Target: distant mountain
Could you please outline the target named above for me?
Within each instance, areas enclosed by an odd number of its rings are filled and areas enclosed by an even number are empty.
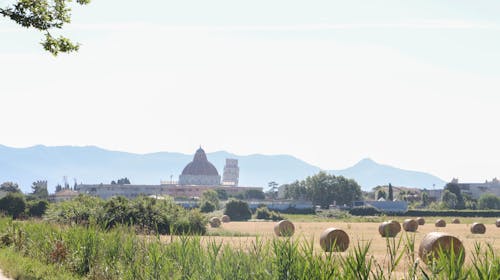
[[[426,188],[432,188],[433,186],[440,187],[444,186],[446,182],[436,176],[422,172],[405,170],[386,165],[380,164],[368,158],[365,158],[353,166],[346,169],[329,171],[329,172],[333,174],[355,179],[365,190],[370,189],[378,185],[386,185],[390,183],[396,186],[400,186]]]
[[[56,184],[63,184],[63,177],[66,176],[68,183],[73,186],[75,180],[79,183],[108,183],[123,177],[128,177],[132,183],[141,184],[159,184],[161,180],[167,181],[172,180],[177,181],[184,167],[193,159],[193,155],[165,152],[153,153],[144,155],[107,150],[92,146],[81,147],[67,146],[54,147],[38,146],[26,148],[12,148],[0,145],[0,182],[13,181],[18,183],[24,192],[30,191],[31,183],[37,180],[48,180],[49,191],[53,191]],[[273,181],[284,183],[304,178],[317,173],[320,169],[291,156],[283,155],[259,155],[239,156],[222,151],[207,154],[208,159],[212,162],[221,174],[227,157],[239,159],[240,175],[240,186],[257,186],[267,188],[267,183]]]
[[[128,177],[132,183],[143,184],[157,184],[162,180],[168,181],[171,179],[176,181],[184,166],[192,160],[193,155],[167,152],[152,153],[143,155],[102,149],[94,146],[79,147],[69,146],[49,147],[40,145],[27,148],[13,148],[0,145],[0,183],[6,181],[13,181],[18,183],[24,192],[29,192],[32,181],[41,180],[47,180],[51,193],[57,184],[62,184],[64,175],[71,186],[75,180],[79,183],[108,183],[123,177]],[[226,158],[235,158],[239,160],[240,172],[240,186],[255,186],[267,188],[267,182],[274,181],[281,184],[303,179],[322,170],[290,155],[263,155],[257,154],[245,156],[240,156],[222,151],[207,154],[208,158],[222,174]],[[390,182],[394,185],[430,187],[433,183],[437,186],[443,185],[444,181],[434,176],[421,172],[407,171],[376,163],[370,160],[363,160],[354,166],[343,170],[329,171],[334,174],[354,178],[367,190],[379,184],[386,184]]]

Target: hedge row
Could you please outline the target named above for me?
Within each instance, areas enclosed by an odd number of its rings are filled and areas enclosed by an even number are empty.
[[[315,214],[315,210],[312,208],[301,208],[289,207],[285,209],[277,209],[270,207],[269,209],[273,211],[285,214]]]
[[[500,210],[409,210],[405,213],[398,213],[397,216],[421,216],[426,217],[430,216],[453,217],[500,217]]]
[[[392,216],[418,216],[427,217],[431,216],[448,217],[500,217],[500,210],[409,210],[403,213],[397,212],[382,212],[375,208],[371,207],[359,207],[357,208],[353,208],[349,210],[349,214],[357,216],[372,216],[384,214]]]

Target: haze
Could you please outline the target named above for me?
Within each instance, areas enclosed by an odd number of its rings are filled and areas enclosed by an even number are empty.
[[[343,169],[366,157],[402,168],[429,172],[447,180],[457,176],[462,181],[482,181],[499,176],[500,136],[498,121],[500,82],[500,3],[496,1],[246,1],[139,1],[94,0],[91,5],[73,10],[73,23],[62,33],[83,44],[78,53],[55,58],[44,52],[38,43],[43,36],[0,19],[0,118],[2,126],[0,144],[17,147],[37,145],[95,145],[109,149],[142,153],[167,151],[191,154],[201,144],[207,152],[224,150],[237,154],[290,154],[325,169]]]

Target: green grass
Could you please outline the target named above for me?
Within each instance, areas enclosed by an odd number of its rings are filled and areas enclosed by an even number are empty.
[[[49,280],[61,280],[82,279],[84,278],[71,273],[64,269],[63,267],[44,263],[32,258],[22,256],[12,248],[0,248],[0,266],[8,277],[13,279],[26,280],[44,279]]]
[[[298,240],[287,238],[261,239],[257,237],[244,249],[224,245],[221,241],[208,238],[208,242],[202,242],[200,236],[178,236],[169,243],[163,242],[159,235],[146,238],[136,235],[134,231],[127,227],[119,227],[108,232],[92,226],[61,226],[38,221],[15,222],[0,220],[0,266],[13,277],[19,279],[186,279],[318,279],[496,279],[500,279],[500,258],[490,245],[478,243],[473,253],[469,252],[470,264],[460,265],[455,256],[442,254],[428,266],[418,260],[415,256],[415,245],[411,235],[402,235],[395,239],[387,239],[387,257],[380,263],[369,254],[371,243],[352,244],[350,249],[344,254],[318,252],[312,240]]]

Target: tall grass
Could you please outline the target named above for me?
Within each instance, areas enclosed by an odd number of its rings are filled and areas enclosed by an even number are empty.
[[[387,257],[379,262],[370,254],[370,242],[354,244],[351,249],[344,253],[327,253],[317,250],[313,240],[297,240],[290,238],[277,238],[269,240],[263,240],[258,237],[240,247],[227,245],[210,237],[204,237],[205,241],[199,236],[178,236],[167,242],[163,241],[159,235],[145,237],[137,236],[132,228],[123,226],[107,231],[91,226],[63,226],[41,222],[16,222],[0,220],[1,251],[7,250],[23,258],[32,260],[70,273],[77,279],[81,278],[92,279],[273,279],[453,279],[500,279],[500,258],[491,245],[477,244],[466,265],[460,265],[459,256],[440,255],[429,267],[419,261],[415,255],[415,243],[413,235],[402,235],[398,238],[387,239]],[[10,267],[4,267],[8,272]]]

